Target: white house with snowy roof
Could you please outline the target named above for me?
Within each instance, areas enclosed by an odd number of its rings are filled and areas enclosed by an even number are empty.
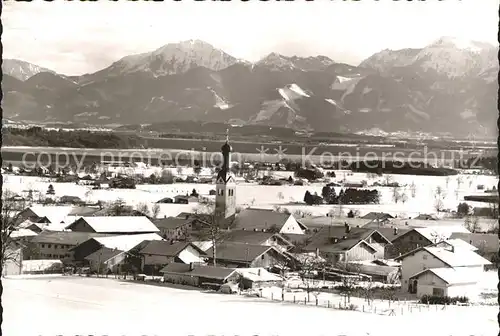
[[[484,277],[485,266],[491,264],[488,260],[482,257],[474,251],[473,247],[469,246],[466,242],[460,243],[454,240],[440,242],[430,246],[418,248],[403,255],[394,260],[401,261],[401,283],[403,289],[418,296],[427,295],[450,296],[465,296],[470,297],[476,295],[478,290],[477,284]]]

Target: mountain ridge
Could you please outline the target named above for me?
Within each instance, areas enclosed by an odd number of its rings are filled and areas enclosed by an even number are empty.
[[[421,49],[384,50],[371,56],[356,66],[336,62],[325,56],[297,57],[272,53],[253,63],[238,59],[200,40],[191,40],[165,45],[151,52],[126,56],[95,73],[68,77],[47,69],[50,74],[39,70],[44,68],[34,65],[30,69],[37,73],[23,81],[11,76],[5,83],[5,112],[8,117],[21,120],[82,122],[92,124],[114,124],[149,123],[180,120],[218,121],[289,127],[296,129],[323,131],[357,131],[376,127],[386,131],[404,130],[445,131],[462,133],[484,127],[495,120],[496,105],[490,94],[496,90],[495,71],[499,66],[492,57],[497,49],[473,42],[466,44],[447,38],[443,38]],[[450,117],[457,121],[457,125],[450,126]],[[450,55],[444,62],[442,55]]]

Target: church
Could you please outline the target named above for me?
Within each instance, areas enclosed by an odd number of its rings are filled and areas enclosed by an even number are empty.
[[[222,165],[220,170],[218,173],[216,181],[216,194],[214,214],[221,226],[224,226],[223,223],[230,223],[233,221],[236,214],[236,184],[234,176],[230,171],[230,159],[232,148],[229,144],[229,139],[226,135],[226,141],[221,148],[223,159]]]

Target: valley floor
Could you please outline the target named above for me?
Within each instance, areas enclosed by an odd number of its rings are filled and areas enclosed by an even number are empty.
[[[204,293],[125,282],[113,279],[66,277],[42,277],[30,279],[2,279],[4,290],[2,300],[4,310],[2,330],[8,336],[95,334],[100,335],[291,335],[420,335],[498,335],[498,325],[496,321],[498,306],[455,307],[442,311],[432,311],[396,316],[390,316],[313,307],[267,301],[263,299],[213,293]]]

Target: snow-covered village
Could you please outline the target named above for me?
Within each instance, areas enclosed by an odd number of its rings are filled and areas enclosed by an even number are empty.
[[[282,336],[289,335],[370,336],[411,335],[487,336],[499,334],[499,276],[500,256],[497,104],[498,82],[498,0],[464,1],[225,1],[224,6],[216,1],[66,1],[2,2],[2,147],[1,278],[2,334],[10,336],[71,335],[199,335]]]

